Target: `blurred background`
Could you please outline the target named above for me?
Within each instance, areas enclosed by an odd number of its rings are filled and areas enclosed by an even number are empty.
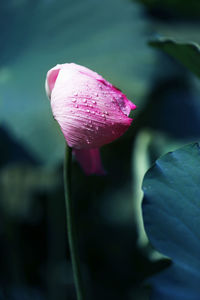
[[[41,300],[67,299],[76,300],[67,239],[62,171],[65,142],[57,124],[53,119],[49,101],[45,94],[44,85],[46,73],[50,68],[59,63],[73,62],[81,64],[94,70],[118,87],[138,106],[132,126],[124,136],[113,143],[102,148],[102,160],[108,175],[102,177],[94,176],[86,177],[77,163],[73,161],[73,200],[75,208],[79,246],[84,282],[87,292],[87,299],[127,299],[149,299],[150,289],[147,279],[167,266],[170,262],[154,251],[149,244],[143,228],[140,205],[142,198],[141,185],[144,173],[159,156],[188,142],[197,140],[200,136],[200,82],[180,64],[172,58],[148,45],[150,39],[160,36],[173,37],[182,42],[191,41],[200,42],[199,34],[200,26],[200,3],[196,0],[143,0],[139,1],[123,0],[34,0],[1,0],[0,5],[0,200],[0,299]]]

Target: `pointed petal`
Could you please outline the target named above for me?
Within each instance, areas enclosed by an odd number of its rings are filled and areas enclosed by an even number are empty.
[[[74,149],[73,152],[75,154],[76,158],[80,164],[84,171],[87,175],[95,174],[100,175],[105,175],[105,172],[102,165],[101,161],[100,152],[98,148],[94,149],[90,149],[88,150],[84,149],[80,150]]]

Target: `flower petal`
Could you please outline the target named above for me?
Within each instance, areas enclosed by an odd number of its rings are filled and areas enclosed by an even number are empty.
[[[99,148],[105,144],[109,143],[119,137],[128,129],[132,122],[132,119],[128,117],[131,110],[135,109],[135,105],[130,101],[126,97],[123,93],[109,83],[98,74],[84,67],[73,64],[62,64],[59,74],[57,76],[51,96],[51,104],[54,117],[58,122],[69,146],[78,149],[86,149]]]
[[[87,175],[96,174],[101,175],[105,175],[105,172],[102,165],[101,160],[100,153],[99,149],[90,149],[88,150],[84,149],[80,150],[74,149],[73,152],[75,154],[76,158],[80,164],[84,171]]]
[[[46,79],[45,84],[46,93],[50,100],[52,90],[53,90],[57,77],[61,68],[61,67],[62,66],[58,65],[56,66],[49,71],[48,71]]]

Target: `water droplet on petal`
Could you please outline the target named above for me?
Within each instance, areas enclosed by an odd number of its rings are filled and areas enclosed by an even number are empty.
[[[95,96],[98,97],[98,93],[95,93]]]
[[[94,100],[91,102],[94,104],[96,104],[96,101]]]
[[[108,113],[109,112],[105,111],[105,114],[108,115]]]
[[[78,93],[76,92],[75,91],[74,96],[78,96]]]
[[[102,113],[102,117],[105,117],[104,113],[103,115]]]
[[[72,99],[72,102],[76,102],[76,99]]]
[[[75,107],[78,108],[78,106],[79,105],[75,104]]]
[[[86,103],[87,101],[87,99],[83,99],[83,102]]]
[[[85,110],[89,113],[90,113],[90,110]]]

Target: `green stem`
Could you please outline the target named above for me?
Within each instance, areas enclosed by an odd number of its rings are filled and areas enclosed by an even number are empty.
[[[72,153],[72,149],[66,145],[66,151],[64,165],[64,180],[65,200],[66,210],[67,224],[67,228],[69,245],[71,257],[73,274],[77,297],[78,300],[84,300],[83,292],[83,288],[80,267],[80,262],[77,249],[77,238],[76,233],[74,216],[73,211],[73,207],[71,193],[71,169]]]

